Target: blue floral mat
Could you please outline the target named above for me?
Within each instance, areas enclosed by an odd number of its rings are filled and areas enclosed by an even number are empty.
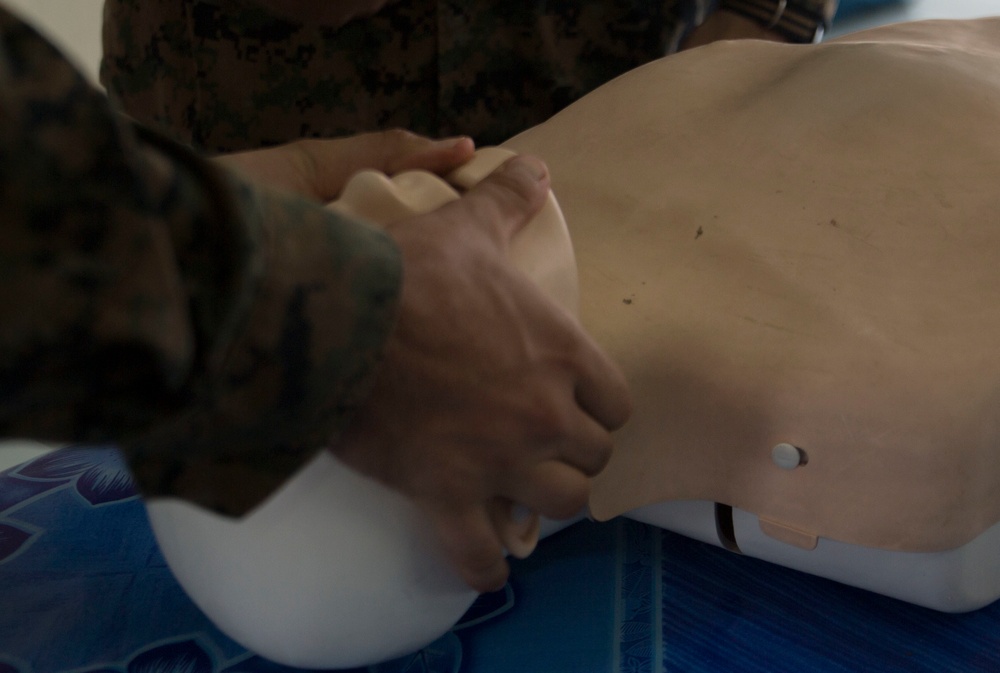
[[[597,673],[722,672],[726,673],[893,672],[1000,672],[1000,603],[966,615],[942,614],[737,555],[636,522],[619,520],[605,524],[580,523],[544,541],[532,558],[515,563],[511,581],[503,591],[482,596],[454,630],[419,653],[353,673]],[[213,627],[176,584],[158,550],[128,474],[117,452],[108,448],[79,448],[53,453],[0,474],[0,673],[294,673],[244,650]]]

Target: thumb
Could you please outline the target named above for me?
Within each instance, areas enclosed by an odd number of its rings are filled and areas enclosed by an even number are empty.
[[[505,250],[513,236],[525,226],[543,206],[549,193],[550,181],[547,167],[541,160],[528,156],[518,156],[507,161],[467,192],[461,199],[443,207],[442,212],[447,210],[449,216],[472,224],[490,237],[501,249]]]

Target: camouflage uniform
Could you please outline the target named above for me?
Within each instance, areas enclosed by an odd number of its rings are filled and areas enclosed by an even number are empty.
[[[242,150],[309,136],[326,137],[400,126],[429,136],[471,135],[481,144],[494,144],[542,121],[566,105],[619,74],[674,51],[687,32],[713,10],[719,0],[398,0],[374,15],[333,28],[283,20],[253,6],[252,0],[106,0],[102,80],[109,92],[137,119],[169,130],[190,144],[212,151]],[[836,0],[792,0],[780,26],[791,39],[811,37],[808,29],[799,34],[804,15],[831,19]],[[757,0],[721,0],[728,8],[767,22],[769,10],[756,7]]]
[[[172,142],[132,127],[35,31],[0,8],[0,247],[3,279],[0,297],[0,435],[66,441],[116,441],[122,446],[145,493],[178,495],[223,512],[242,513],[270,492],[335,434],[367,393],[373,369],[395,317],[401,274],[398,251],[385,234],[298,198],[256,190]]]

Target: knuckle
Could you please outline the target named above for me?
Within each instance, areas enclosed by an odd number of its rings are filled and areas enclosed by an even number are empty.
[[[589,480],[580,479],[576,484],[564,486],[557,498],[553,499],[550,510],[543,513],[553,519],[567,519],[573,517],[586,507],[589,501],[590,491]]]
[[[614,398],[615,405],[608,415],[606,422],[607,427],[611,430],[616,430],[624,426],[632,416],[634,409],[634,404],[631,393],[622,375],[620,382],[617,386],[618,391]]]
[[[609,434],[605,435],[602,439],[595,442],[589,452],[589,461],[583,468],[584,474],[589,477],[595,476],[605,469],[610,460],[613,453],[614,443]]]
[[[523,170],[515,168],[510,168],[506,163],[477,185],[476,191],[488,193],[495,204],[510,215],[525,218],[534,214],[542,205],[548,190],[547,185],[533,178]]]
[[[515,171],[503,170],[502,169],[490,175],[483,184],[488,188],[492,188],[497,200],[512,211],[518,213],[532,211],[538,205],[540,189],[536,183],[526,180]]]
[[[567,404],[566,395],[547,391],[543,394],[538,394],[534,400],[529,401],[526,413],[530,433],[539,440],[546,442],[560,442],[572,436],[574,429],[570,411]]]

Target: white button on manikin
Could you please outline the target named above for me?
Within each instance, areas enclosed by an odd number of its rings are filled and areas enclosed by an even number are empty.
[[[789,443],[780,443],[773,447],[771,454],[772,460],[775,465],[782,469],[791,470],[805,463],[805,456],[801,449]]]

